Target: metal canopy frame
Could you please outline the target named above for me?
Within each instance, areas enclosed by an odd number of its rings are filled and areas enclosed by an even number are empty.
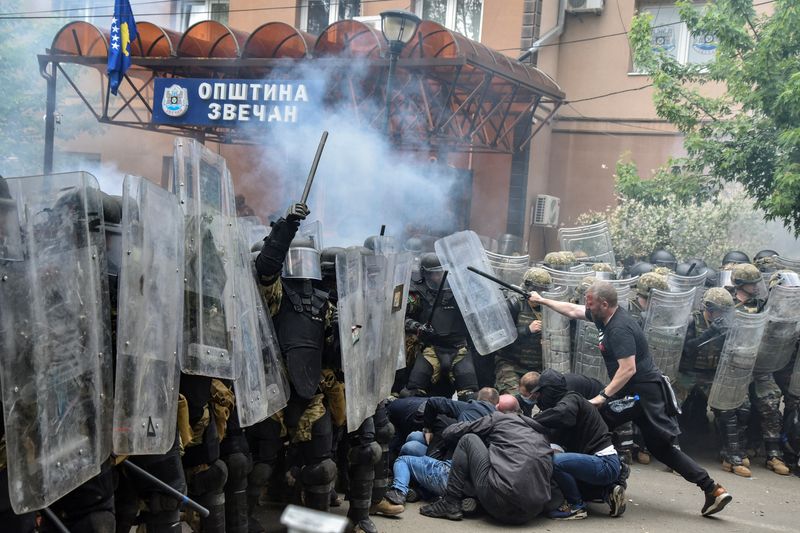
[[[72,30],[77,54],[54,49],[38,56],[41,75],[47,80],[47,103],[45,149],[45,172],[52,171],[56,87],[59,74],[63,77],[99,123],[179,135],[226,144],[260,144],[269,139],[269,131],[260,131],[256,142],[249,132],[238,128],[155,124],[151,123],[154,80],[158,77],[177,78],[264,79],[274,72],[286,75],[309,63],[332,75],[333,82],[324,101],[340,108],[345,105],[359,124],[380,130],[389,109],[389,137],[398,148],[420,149],[429,148],[465,152],[511,153],[523,149],[562,106],[564,96],[554,83],[540,84],[519,75],[487,54],[460,54],[453,57],[400,57],[389,107],[384,104],[389,61],[375,53],[367,57],[193,57],[179,56],[157,57],[131,56],[131,66],[120,85],[117,98],[111,98],[107,82],[99,84],[98,93],[84,91],[63,66],[69,64],[95,69],[105,77],[106,55],[82,55],[78,35]],[[524,120],[534,124],[526,139],[514,139],[515,127]],[[371,74],[366,79],[352,79],[346,72],[355,63]]]

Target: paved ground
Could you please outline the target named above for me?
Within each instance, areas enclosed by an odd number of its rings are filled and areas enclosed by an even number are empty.
[[[629,482],[627,511],[623,517],[615,520],[607,516],[608,506],[590,503],[590,516],[585,520],[561,522],[540,518],[520,527],[509,527],[485,518],[467,519],[461,522],[433,519],[421,516],[418,511],[420,504],[409,504],[403,514],[396,518],[373,517],[381,533],[410,532],[417,533],[433,531],[439,533],[512,530],[525,531],[560,531],[596,533],[600,531],[656,533],[773,532],[800,532],[800,478],[793,476],[778,476],[754,462],[752,478],[746,479],[721,471],[716,463],[709,459],[700,461],[717,481],[722,483],[734,496],[733,502],[715,518],[702,518],[699,512],[704,500],[700,490],[676,475],[665,471],[663,465],[655,462],[646,466],[634,464]],[[279,531],[278,510],[262,508],[262,523],[272,531]],[[346,515],[347,502],[333,511],[337,514]]]

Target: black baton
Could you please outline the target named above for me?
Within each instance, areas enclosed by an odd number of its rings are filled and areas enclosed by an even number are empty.
[[[467,266],[468,270],[486,278],[508,289],[521,295],[526,297],[526,299],[530,297],[530,294],[520,287],[516,285],[510,284],[490,274],[486,273],[471,266]]]
[[[47,507],[43,507],[42,511],[49,521],[52,522],[56,529],[63,533],[71,533],[55,514],[52,510]]]
[[[328,131],[323,131],[308,177],[305,186],[301,199],[301,203],[306,204],[317,169],[328,135]]]

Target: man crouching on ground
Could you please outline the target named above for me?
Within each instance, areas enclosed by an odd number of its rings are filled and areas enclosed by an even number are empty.
[[[553,468],[552,461],[552,451],[544,435],[545,429],[532,419],[519,415],[496,412],[471,422],[461,422],[448,427],[442,437],[451,444],[457,443],[444,496],[436,502],[421,508],[420,513],[428,517],[459,520],[463,517],[462,500],[466,498],[477,498],[484,510],[497,520],[510,524],[522,524],[537,516],[551,498],[550,483]]]

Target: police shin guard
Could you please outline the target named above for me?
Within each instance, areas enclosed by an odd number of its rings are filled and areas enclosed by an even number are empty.
[[[304,490],[304,503],[306,507],[325,512],[329,512],[330,508],[330,493],[331,487],[336,475],[336,464],[330,459],[323,459],[320,463],[304,466],[301,471],[300,477]]]
[[[348,471],[350,480],[349,489],[349,506],[348,516],[355,525],[364,520],[369,520],[369,511],[372,501],[373,482],[375,477],[374,465],[381,460],[381,447],[376,441],[369,444],[351,447],[348,453]]]
[[[190,495],[195,496],[196,501],[209,510],[209,517],[200,517],[200,532],[205,533],[225,533],[225,495],[224,488],[228,475],[227,465],[221,460],[216,460],[205,469],[189,474],[187,478]]]
[[[741,464],[743,452],[740,437],[737,414],[735,410],[731,410],[721,411],[715,410],[715,421],[723,446],[723,454],[724,459],[734,465]]]
[[[452,366],[453,379],[455,388],[460,401],[467,401],[475,399],[478,388],[478,380],[471,353],[468,353],[460,359],[456,358]]]
[[[380,460],[374,464],[374,478],[372,490],[372,503],[375,504],[380,502],[384,497],[388,488],[388,480],[392,466],[389,462],[389,445],[394,434],[394,427],[388,419],[385,407],[379,406],[374,416],[375,426],[376,430],[375,435],[376,442],[380,447],[381,455]]]
[[[174,498],[165,494],[153,493],[148,502],[148,511],[142,515],[142,520],[146,527],[147,533],[180,533],[182,530],[180,518],[179,502]]]
[[[273,472],[273,466],[265,463],[256,463],[253,468],[248,478],[247,491],[247,500],[248,512],[250,519],[250,531],[263,531],[263,529],[257,521],[255,517],[256,510],[258,509],[262,492],[268,484]]]
[[[248,503],[247,498],[248,474],[251,468],[251,463],[249,457],[243,453],[239,452],[225,457],[224,461],[228,470],[228,477],[225,486],[225,524],[227,533],[248,533]]]
[[[632,459],[634,444],[634,433],[633,422],[629,421],[615,428],[612,434],[612,439],[621,459],[628,465],[632,464]]]

